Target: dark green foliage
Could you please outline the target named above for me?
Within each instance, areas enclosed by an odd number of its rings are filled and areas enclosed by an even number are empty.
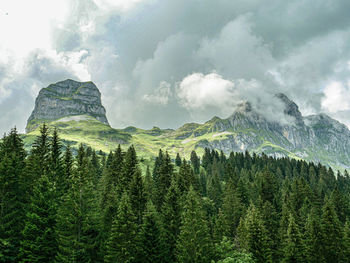
[[[22,231],[24,226],[26,198],[28,197],[27,183],[28,183],[24,174],[25,160],[26,155],[23,147],[23,143],[18,134],[16,129],[13,129],[8,135],[3,138],[3,141],[0,145],[0,239],[2,248],[0,262],[16,262],[22,237]]]
[[[190,158],[193,169],[195,173],[195,174],[199,174],[200,168],[200,160],[195,151],[193,151],[191,152],[191,156]]]
[[[292,214],[290,214],[289,221],[289,223],[287,233],[284,242],[284,252],[282,262],[290,263],[291,262],[305,262],[304,255],[304,251],[302,241],[301,233],[300,233],[298,224],[296,223],[294,218]]]
[[[235,247],[232,241],[228,240],[225,236],[221,242],[216,245],[215,250],[218,259],[217,263],[253,263],[255,262],[251,254],[243,253],[238,251]]]
[[[322,237],[321,228],[319,220],[319,217],[315,209],[312,209],[308,216],[306,223],[304,236],[303,240],[304,244],[305,253],[304,253],[306,261],[312,263],[320,262],[324,262],[324,260],[323,256],[320,252],[322,249]]]
[[[181,166],[182,161],[180,156],[178,152],[175,159],[175,165],[179,167]]]
[[[265,225],[260,213],[256,207],[252,204],[249,208],[245,217],[241,219],[240,224],[238,228],[238,235],[239,245],[244,252],[252,253],[254,259],[258,262],[271,262],[271,252],[269,246],[269,240],[268,233],[266,229]]]
[[[162,250],[164,247],[161,236],[162,234],[161,224],[159,215],[155,207],[151,201],[147,203],[147,207],[144,214],[143,218],[143,222],[139,236],[139,246],[140,254],[139,256],[140,262],[145,262],[154,263],[163,262],[162,257]]]
[[[170,158],[169,154],[167,152],[163,155],[161,151],[160,151],[158,159],[159,166],[156,170],[156,167],[154,172],[155,192],[155,204],[159,212],[160,210],[162,205],[164,201],[165,194],[166,194],[171,183],[173,175],[173,165]]]
[[[171,185],[165,197],[164,203],[162,207],[162,223],[164,229],[162,239],[163,237],[163,243],[164,247],[162,252],[164,258],[166,262],[175,262],[176,258],[175,251],[176,246],[177,238],[179,234],[181,222],[181,213],[180,200],[181,196],[175,180],[173,180]]]
[[[23,238],[21,242],[20,255],[21,262],[51,262],[54,260],[57,250],[57,246],[55,229],[56,221],[56,194],[53,185],[49,180],[47,176],[43,176],[39,180],[33,191],[33,195],[31,199],[31,203],[27,209],[23,234]]]
[[[95,198],[96,194],[94,188],[93,181],[88,171],[88,161],[86,153],[82,144],[79,148],[76,160],[77,167],[73,172],[71,186],[60,205],[58,211],[56,233],[57,231],[58,249],[58,253],[56,257],[56,262],[84,262],[97,261],[99,257],[98,250],[99,245],[97,237],[98,237],[97,203]]]
[[[80,145],[77,152],[62,146],[56,129],[51,135],[45,124],[27,157],[20,137],[15,129],[0,141],[0,262],[203,262],[348,262],[350,255],[350,228],[349,224],[350,202],[350,177],[347,171],[335,173],[324,166],[286,158],[275,159],[264,154],[231,153],[228,158],[222,152],[206,149],[202,158],[202,168],[196,152],[191,152],[191,161],[177,158],[176,163],[179,167],[175,169],[169,153],[160,151],[153,164],[143,159],[139,163],[135,149],[132,145],[125,153],[120,146],[108,155]]]
[[[134,173],[132,179],[130,183],[129,192],[131,204],[131,207],[133,211],[133,214],[136,216],[138,224],[142,224],[142,218],[146,203],[146,196],[143,183],[141,171],[138,168]]]
[[[131,206],[130,199],[126,191],[122,196],[120,202],[117,215],[113,222],[111,232],[107,244],[107,248],[106,253],[104,259],[106,263],[123,262],[127,263],[130,262],[135,262],[137,254],[137,229],[136,218],[132,210]]]
[[[335,210],[333,203],[329,200],[327,200],[322,210],[321,224],[322,242],[322,253],[324,258],[326,262],[339,262],[341,258],[342,240],[342,234],[341,225],[337,216]]]
[[[210,262],[213,253],[212,250],[212,242],[210,238],[208,225],[206,219],[204,212],[202,208],[200,197],[196,193],[191,187],[186,197],[181,218],[181,223],[180,232],[177,241],[177,261],[180,262],[202,262],[200,263]]]

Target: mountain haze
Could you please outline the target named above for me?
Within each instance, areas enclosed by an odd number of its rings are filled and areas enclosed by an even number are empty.
[[[276,94],[276,97],[284,104],[284,116],[287,121],[275,122],[267,120],[264,116],[253,108],[249,102],[245,102],[238,106],[231,116],[225,119],[215,117],[203,124],[193,123],[188,123],[177,129],[161,129],[157,127],[147,130],[131,127],[123,129],[114,129],[110,127],[100,98],[101,94],[95,84],[91,82],[79,82],[71,80],[65,80],[49,86],[41,90],[36,100],[35,107],[28,121],[25,141],[28,147],[38,132],[38,126],[44,122],[59,129],[62,138],[65,142],[69,142],[76,147],[80,142],[102,151],[108,152],[115,149],[118,144],[128,146],[132,144],[146,156],[155,156],[159,148],[166,150],[173,156],[178,153],[188,157],[193,149],[200,153],[206,148],[221,150],[226,154],[233,152],[251,151],[277,157],[290,157],[315,162],[319,162],[337,169],[350,168],[350,131],[346,126],[324,114],[306,116],[302,116],[297,105],[284,94]]]

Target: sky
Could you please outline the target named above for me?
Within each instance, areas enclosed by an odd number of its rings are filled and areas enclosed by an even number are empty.
[[[39,91],[50,84],[69,78],[81,81],[93,81],[101,91],[103,104],[107,111],[107,117],[112,127],[123,128],[130,125],[145,128],[156,126],[163,128],[176,128],[188,122],[204,122],[215,116],[225,118],[232,114],[237,105],[247,100],[268,119],[281,120],[282,105],[273,97],[275,93],[283,92],[298,104],[303,115],[325,113],[350,126],[350,1],[342,0],[177,0],[0,0],[0,133],[8,132],[14,125],[23,133]]]

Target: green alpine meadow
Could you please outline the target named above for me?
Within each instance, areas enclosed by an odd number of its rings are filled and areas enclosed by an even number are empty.
[[[0,263],[350,263],[350,0],[116,0],[0,0]]]

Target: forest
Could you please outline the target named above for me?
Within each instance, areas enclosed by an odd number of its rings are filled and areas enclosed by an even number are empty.
[[[133,146],[123,150],[121,146],[108,154],[80,145],[77,151],[62,143],[57,130],[50,130],[44,123],[29,152],[25,150],[21,138],[16,129],[12,129],[0,142],[0,262],[153,262],[219,263],[248,262],[350,262],[350,178],[348,172],[336,172],[324,165],[287,158],[275,158],[262,154],[233,152],[228,156],[214,150],[206,149],[203,156],[198,156],[194,150],[187,160],[178,155],[173,160],[168,153],[161,150],[147,168]]]

